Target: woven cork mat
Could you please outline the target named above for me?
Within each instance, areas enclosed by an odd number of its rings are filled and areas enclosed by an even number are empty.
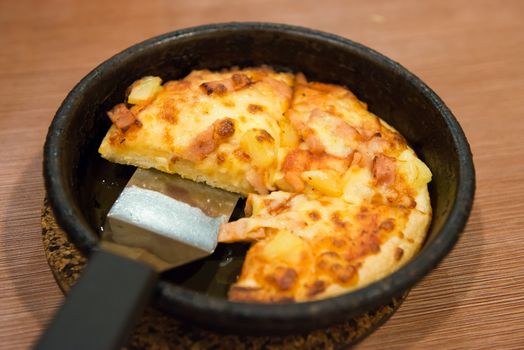
[[[341,324],[299,335],[277,336],[279,337],[226,335],[202,329],[187,323],[183,323],[159,310],[152,307],[147,308],[131,336],[125,349],[189,349],[193,350],[206,349],[240,349],[346,349],[365,337],[388,319],[400,305],[404,297],[394,299],[387,305],[360,315]],[[65,293],[69,291],[84,267],[86,260],[68,239],[66,235],[56,224],[50,207],[44,202],[41,219],[43,240],[46,256],[49,264],[59,286]]]

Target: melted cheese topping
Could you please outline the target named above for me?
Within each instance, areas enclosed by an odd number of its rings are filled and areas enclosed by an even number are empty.
[[[280,130],[278,122],[289,106],[294,76],[286,73],[277,73],[265,68],[220,73],[205,71],[195,71],[182,80],[167,82],[150,102],[146,97],[141,99],[147,103],[134,105],[130,110],[141,124],[140,127],[123,129],[113,125],[102,142],[99,151],[103,157],[111,161],[147,168],[153,167],[165,172],[178,174],[197,181],[205,181],[212,185],[245,194],[256,191],[263,193],[272,188],[273,167],[280,142]],[[231,134],[220,135],[220,129],[229,126]],[[143,79],[132,89],[131,98],[136,89],[144,90],[140,84]],[[245,79],[246,83],[233,86],[235,79],[240,80]]]
[[[400,134],[388,124],[368,111],[366,105],[358,100],[350,91],[339,86],[306,81],[305,77],[299,74],[296,79],[293,98],[290,109],[286,112],[286,116],[300,135],[300,142],[293,147],[288,147],[279,151],[278,166],[275,176],[275,187],[281,190],[293,192],[313,193],[342,198],[349,203],[357,204],[368,203],[414,208],[429,213],[431,209],[428,203],[427,183],[431,181],[431,173],[425,164],[419,160]]]
[[[354,205],[337,198],[326,197],[313,199],[303,194],[294,194],[283,192],[274,192],[266,196],[250,195],[248,200],[253,212],[251,216],[223,226],[219,236],[220,241],[226,242],[243,240],[256,242],[248,253],[242,273],[237,283],[230,289],[230,298],[234,300],[274,302],[301,301],[323,298],[361,287],[391,272],[407,261],[419,248],[422,243],[423,234],[429,222],[429,215],[415,210],[379,205]],[[379,261],[375,264],[367,263],[370,258]]]
[[[246,212],[252,211],[252,216],[222,225],[219,242],[253,241],[239,278],[230,290],[229,297],[233,300],[255,302],[280,302],[303,301],[328,297],[364,286],[396,270],[412,257],[421,246],[431,218],[431,209],[427,185],[431,178],[431,172],[394,128],[368,111],[366,104],[360,101],[348,90],[340,86],[307,81],[303,74],[277,73],[266,67],[218,72],[194,71],[183,79],[162,84],[159,77],[144,77],[131,86],[126,106],[120,103],[107,113],[113,123],[99,149],[103,157],[111,161],[147,168],[152,167],[249,196]]]

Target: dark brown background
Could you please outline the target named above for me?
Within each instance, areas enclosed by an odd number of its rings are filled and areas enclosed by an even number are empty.
[[[360,345],[357,349],[390,348],[516,348],[524,344],[524,165],[524,1],[415,1],[341,1],[258,0],[254,1],[123,1],[50,1],[2,0],[0,4],[0,348],[27,348],[38,335],[62,298],[45,261],[40,235],[39,212],[44,193],[41,173],[42,147],[47,128],[57,107],[76,82],[102,61],[132,44],[155,35],[184,27],[214,22],[256,20],[297,24],[336,33],[367,45],[398,61],[423,79],[444,99],[460,121],[472,146],[478,177],[476,203],[466,231],[454,250],[437,269],[417,286],[394,317]]]

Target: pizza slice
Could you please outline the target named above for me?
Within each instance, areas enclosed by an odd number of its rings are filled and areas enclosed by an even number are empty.
[[[370,204],[349,204],[340,198],[326,197],[314,199],[306,195],[277,191],[267,195],[249,195],[247,207],[252,216],[223,225],[219,235],[219,242],[234,242],[241,241],[254,242],[247,254],[239,279],[230,289],[229,296],[231,300],[247,302],[295,302],[319,299],[337,295],[362,287],[391,273],[408,261],[421,248],[431,215],[412,209]]]
[[[308,82],[303,75],[297,74],[292,103],[285,115],[288,127],[296,133],[295,142],[281,143],[278,154],[278,167],[274,177],[275,187],[283,191],[338,197],[355,204],[368,203],[390,205],[417,209],[424,212],[430,212],[429,197],[426,184],[431,180],[431,173],[425,164],[419,159],[400,134],[385,122],[367,110],[367,106],[356,98],[348,89],[340,86],[315,82]]]
[[[118,104],[108,114],[113,124],[100,145],[99,152],[105,158],[114,162],[146,168],[155,168],[168,173],[175,173],[196,181],[203,181],[213,186],[244,194],[253,192],[266,193],[273,188],[273,178],[276,167],[278,149],[280,145],[280,122],[291,101],[294,74],[278,73],[266,67],[213,72],[204,70],[191,72],[186,78],[161,84],[161,79],[157,77],[146,77],[139,80],[130,87],[127,103]]]

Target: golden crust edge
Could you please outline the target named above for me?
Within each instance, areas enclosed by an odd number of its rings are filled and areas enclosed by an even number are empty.
[[[350,288],[345,288],[338,285],[331,285],[323,292],[315,296],[314,300],[329,298],[357,290],[363,288],[372,283],[376,282],[398,270],[414,258],[420,250],[426,238],[427,232],[431,222],[431,213],[423,213],[416,209],[412,209],[403,231],[404,238],[393,236],[381,245],[380,252],[374,255],[370,255],[365,258],[362,265],[359,270],[359,279],[357,285]],[[399,261],[396,258],[396,252],[397,248],[403,249],[403,254]]]

